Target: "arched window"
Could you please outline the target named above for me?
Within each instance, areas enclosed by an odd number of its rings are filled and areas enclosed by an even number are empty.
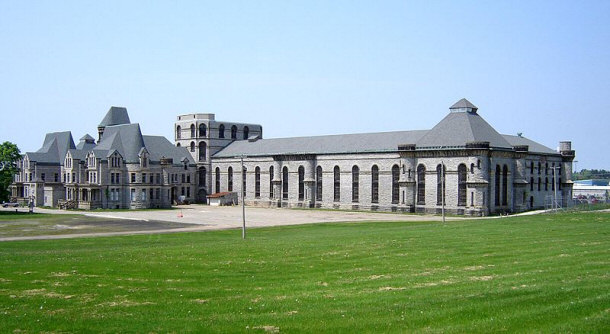
[[[205,123],[204,125],[203,123],[199,125],[199,137],[206,137],[207,133],[207,129]]]
[[[359,167],[357,166],[353,166],[352,171],[352,202],[358,202],[359,200]]]
[[[541,162],[539,162],[537,163],[538,171],[539,176],[541,173]]]
[[[196,136],[196,129],[194,124],[191,124],[190,129],[190,134],[191,138],[195,138]]]
[[[199,143],[199,161],[205,161],[206,159],[206,142],[203,142],[203,141]]]
[[[531,177],[530,180],[530,191],[533,191],[534,189],[534,177]]]
[[[499,206],[501,202],[500,196],[501,192],[501,167],[498,165],[496,165],[495,178],[495,206]]]
[[[232,167],[228,167],[227,178],[228,191],[231,192],[233,191],[233,171]]]
[[[246,174],[247,176],[247,168],[244,166],[242,169],[242,190],[244,199],[246,196],[247,182]]]
[[[220,169],[218,166],[215,171],[215,187],[216,193],[220,192],[220,177],[221,177],[220,173]]]
[[[231,128],[231,139],[236,139],[237,137],[237,126],[233,125]]]
[[[181,147],[181,144],[179,143],[176,144],[177,147]]]
[[[249,127],[247,126],[245,126],[243,130],[243,139],[246,140],[249,138]]]
[[[504,164],[503,168],[502,179],[502,205],[504,206],[508,205],[508,166]]]
[[[545,191],[548,191],[548,186],[549,182],[548,177],[545,177]]]
[[[545,162],[545,175],[548,175],[549,167],[548,161],[546,164]]]
[[[474,163],[471,163],[470,169],[470,173],[473,174],[474,174]]]
[[[200,167],[199,170],[199,186],[201,186],[205,187],[206,185],[206,168],[204,167]]]
[[[420,164],[417,168],[417,204],[420,205],[425,205],[425,174],[426,170],[424,165]]]
[[[392,181],[391,185],[392,195],[392,204],[398,204],[399,202],[399,183],[398,185],[399,178],[400,168],[397,164],[392,167]]]
[[[322,175],[322,168],[321,166],[317,166],[316,171],[316,201],[322,201]]]
[[[340,169],[337,165],[334,168],[333,186],[334,184],[333,190],[334,198],[334,202],[339,202],[340,200]]]
[[[303,201],[305,196],[304,195],[304,168],[303,166],[299,166],[298,171],[298,197],[299,201]]]
[[[289,185],[288,183],[289,179],[288,168],[285,166],[282,171],[282,198],[285,200],[289,199],[288,198],[289,192],[288,194],[289,189]]]
[[[272,199],[274,198],[274,189],[273,184],[274,172],[274,168],[275,167],[271,166],[269,168],[269,198]]]
[[[176,139],[181,139],[181,126],[178,125],[176,128]]]
[[[219,127],[218,132],[219,130],[219,136],[217,137],[221,138],[225,138],[225,128],[224,124],[221,124]]]
[[[446,181],[445,183],[446,175],[446,167],[443,165],[439,164],[436,169],[437,173],[437,205],[441,205],[444,203],[446,204],[445,198],[446,186]]]
[[[255,198],[260,198],[260,167],[256,166],[258,167],[255,167]]]
[[[541,191],[541,183],[542,185],[541,177],[538,177],[538,185],[537,190],[540,191]]]
[[[467,183],[466,185],[467,179],[467,169],[466,165],[462,164],[461,163],[458,167],[458,206],[466,206],[467,202]]]
[[[374,203],[378,203],[379,201],[379,169],[377,165],[373,165],[371,171],[371,202]]]
[[[534,172],[534,162],[532,161],[530,165],[530,174],[533,174]]]
[[[195,152],[195,143],[192,141],[190,144],[190,150],[191,152]]]

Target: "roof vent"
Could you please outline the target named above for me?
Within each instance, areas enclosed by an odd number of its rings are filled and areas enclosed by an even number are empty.
[[[476,114],[478,109],[478,108],[471,103],[471,102],[464,98],[463,98],[457,102],[449,108],[451,112],[467,112]]]
[[[247,139],[249,143],[250,142],[255,142],[259,140],[260,139],[261,139],[260,133],[259,135],[255,135],[251,136]]]

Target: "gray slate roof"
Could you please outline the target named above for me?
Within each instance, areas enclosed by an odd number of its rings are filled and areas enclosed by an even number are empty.
[[[252,142],[246,140],[236,141],[214,155],[214,157],[232,157],[242,155],[255,156],[289,154],[322,154],[376,152],[384,151],[393,152],[397,150],[397,144],[414,143],[426,133],[426,131],[399,131],[393,132],[336,135],[269,139],[262,139]]]
[[[95,152],[96,156],[105,158],[111,151],[116,150],[120,153],[125,161],[129,163],[135,163],[139,162],[139,158],[138,154],[141,148],[144,147],[144,143],[139,124],[135,123],[136,124],[129,124],[109,126],[105,127],[104,134],[101,140],[93,151]]]
[[[304,137],[268,139],[261,139],[253,142],[245,140],[235,141],[214,155],[215,158],[228,158],[242,155],[249,156],[257,156],[303,154],[327,154],[350,153],[383,152],[396,152],[400,144],[415,144],[417,149],[464,148],[467,142],[488,141],[491,148],[512,150],[515,145],[528,145],[530,152],[549,154],[558,154],[557,152],[545,146],[526,138],[500,134],[475,112],[451,112],[431,130],[405,131]]]
[[[172,158],[176,164],[186,158],[191,163],[196,163],[186,148],[174,146],[169,140],[162,136],[143,136],[138,123],[128,124],[110,126],[106,127],[102,140],[98,144],[93,150],[97,157],[104,159],[116,150],[127,163],[139,163],[139,155],[143,148],[147,149],[150,161],[158,161],[163,157],[168,158]]]
[[[122,107],[118,107],[112,106],[107,113],[101,122],[97,127],[104,127],[116,125],[127,124],[131,124],[126,108]]]
[[[468,142],[481,141],[486,141],[490,143],[490,147],[499,148],[512,149],[512,145],[480,116],[476,113],[464,112],[451,112],[416,143],[418,148],[462,147]]]
[[[74,142],[70,131],[63,132],[55,132],[46,134],[43,146],[38,151],[25,153],[29,159],[38,163],[43,163],[58,164],[62,163],[68,150],[71,149],[75,149]]]
[[[177,147],[171,143],[168,139],[162,136],[153,136],[145,135],[143,137],[146,148],[149,153],[149,157],[151,161],[158,161],[162,158],[172,158],[175,163],[179,163],[186,158],[189,162],[190,165],[196,163],[192,156],[189,152],[186,147]]]
[[[558,152],[548,147],[527,138],[511,135],[503,135],[506,140],[513,146],[529,145],[529,151],[532,152],[547,154],[558,154]]]
[[[95,140],[95,139],[88,134],[87,134],[81,138],[79,142],[76,146],[76,149],[79,150],[89,151],[96,147]]]
[[[471,102],[464,98],[463,98],[457,102],[449,108],[450,110],[453,109],[470,108],[474,110],[475,111],[479,109],[471,103]]]

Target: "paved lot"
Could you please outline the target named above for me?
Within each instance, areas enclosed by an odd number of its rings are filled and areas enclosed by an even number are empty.
[[[90,236],[103,236],[133,234],[142,234],[231,229],[242,228],[242,207],[216,207],[201,205],[178,206],[172,210],[115,211],[99,212],[80,212],[36,208],[35,212],[61,215],[78,213],[95,219],[82,219],[74,224],[96,225],[99,221],[106,228],[110,225],[117,225],[113,231],[88,231],[84,234],[76,230],[59,235],[29,235],[0,238],[0,240],[51,239]],[[436,221],[441,220],[441,216],[362,212],[332,211],[320,210],[264,208],[246,207],[246,224],[248,228],[257,227],[332,222],[377,221]],[[464,219],[452,217],[446,220]],[[21,208],[20,211],[27,211],[27,208]]]

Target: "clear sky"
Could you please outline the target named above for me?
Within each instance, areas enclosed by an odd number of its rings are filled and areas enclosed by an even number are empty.
[[[527,137],[555,149],[561,140],[571,140],[578,156],[576,168],[610,168],[610,155],[607,145],[610,105],[610,1],[212,1],[0,1],[0,141],[15,142],[23,152],[39,149],[47,132],[71,130],[76,142],[87,132],[97,138],[96,128],[111,105],[127,107],[132,122],[140,123],[143,133],[171,138],[174,121],[180,113],[214,112],[219,120],[257,123],[263,125],[265,138],[402,130],[430,129],[448,113],[448,107],[464,96],[479,108],[479,113],[502,134],[522,133]]]

